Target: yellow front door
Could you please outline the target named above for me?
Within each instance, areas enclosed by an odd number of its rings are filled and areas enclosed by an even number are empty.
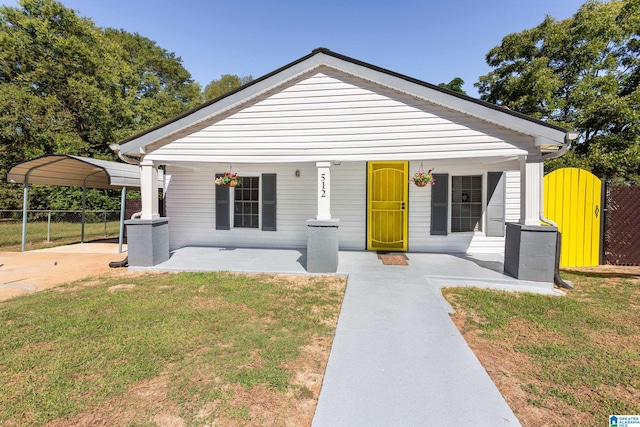
[[[564,267],[599,266],[600,250],[601,192],[601,180],[588,171],[575,168],[565,168],[553,171],[544,177],[544,213],[547,218],[557,223],[562,236],[560,266]]]
[[[398,161],[389,161],[387,162],[369,162],[368,167],[368,197],[367,248],[371,250],[392,251],[406,251],[408,246],[408,162]]]

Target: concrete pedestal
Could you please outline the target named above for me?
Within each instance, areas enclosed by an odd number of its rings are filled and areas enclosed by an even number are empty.
[[[307,271],[313,273],[336,273],[338,266],[338,252],[339,244],[338,233],[339,219],[333,219],[331,220],[307,220]]]
[[[125,224],[127,228],[128,260],[129,266],[136,267],[147,267],[156,265],[169,259],[169,247],[168,218],[160,218],[151,220],[126,220]]]
[[[556,251],[557,227],[524,225],[515,223],[506,223],[506,230],[504,272],[518,279],[550,283],[554,282],[554,276]]]

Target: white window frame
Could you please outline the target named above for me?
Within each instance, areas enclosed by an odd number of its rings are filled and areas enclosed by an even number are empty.
[[[235,205],[236,201],[235,196],[235,187],[230,188],[231,192],[230,197],[231,208],[229,209],[230,219],[230,229],[243,230],[255,230],[262,231],[262,194],[263,188],[261,175],[257,174],[245,174],[243,175],[239,174],[239,177],[243,179],[246,178],[258,178],[258,227],[236,227],[235,222]]]
[[[449,174],[449,181],[448,202],[449,206],[448,225],[448,233],[457,235],[468,234],[484,234],[486,229],[485,219],[486,207],[486,194],[487,190],[486,186],[487,178],[487,172],[481,173],[455,174]],[[452,231],[453,217],[453,181],[454,177],[481,177],[481,183],[480,187],[481,193],[481,198],[480,205],[481,211],[479,219],[479,230],[457,231]]]

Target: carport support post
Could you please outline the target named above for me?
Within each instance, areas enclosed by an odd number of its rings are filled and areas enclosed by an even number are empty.
[[[123,240],[124,232],[124,223],[126,211],[126,187],[122,187],[121,194],[121,202],[120,221],[119,236],[119,240],[118,253],[122,253]]]
[[[29,196],[28,198],[29,190],[29,185],[27,179],[25,179],[24,187],[23,192],[23,214],[22,233],[22,237],[21,248],[22,252],[26,251],[26,245],[27,223],[28,206]]]
[[[85,181],[85,185],[83,185],[82,205],[81,222],[81,243],[84,243],[85,227],[85,219],[86,197],[86,178]]]

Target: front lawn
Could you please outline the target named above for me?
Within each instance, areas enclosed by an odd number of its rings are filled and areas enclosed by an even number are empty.
[[[168,425],[304,425],[310,422],[319,392],[345,287],[346,279],[334,277],[249,276],[220,273],[183,273],[125,276],[80,282],[18,298],[0,302],[0,426],[122,425],[137,426]]]
[[[524,426],[587,426],[608,425],[609,414],[640,414],[640,268],[617,269],[604,267],[587,271],[575,271],[562,277],[574,281],[575,288],[562,297],[557,297],[473,289],[451,288],[443,292],[456,311],[452,318]]]

